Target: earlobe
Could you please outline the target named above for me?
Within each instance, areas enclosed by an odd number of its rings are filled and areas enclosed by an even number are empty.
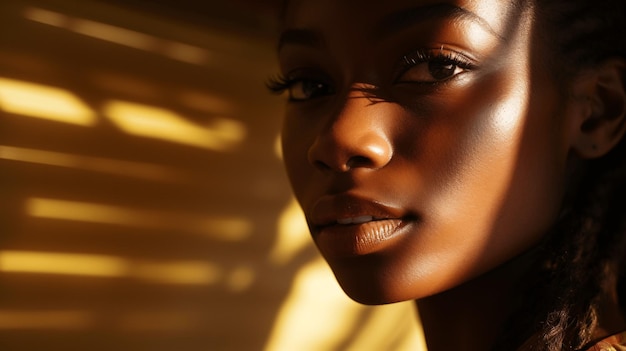
[[[601,64],[585,72],[574,84],[574,94],[578,108],[580,118],[576,121],[575,135],[572,147],[580,157],[588,159],[601,157],[610,151],[622,138],[626,131],[626,60],[616,58],[607,60]]]

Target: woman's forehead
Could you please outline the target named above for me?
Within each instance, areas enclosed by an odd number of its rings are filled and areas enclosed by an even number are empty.
[[[486,55],[510,40],[520,28],[530,28],[529,18],[522,16],[521,8],[513,5],[510,1],[486,0],[451,0],[447,1],[435,0],[414,0],[364,1],[357,4],[353,1],[313,0],[293,0],[287,11],[283,29],[278,44],[279,52],[288,47],[315,49],[333,53],[338,57],[348,55],[377,55],[397,46],[406,46],[410,40],[414,44],[428,41],[430,45],[452,45],[461,49],[467,49],[479,56]],[[373,52],[375,46],[379,48],[377,52]]]
[[[386,24],[398,24],[398,22],[409,22],[413,20],[425,20],[435,18],[457,20],[461,18],[471,18],[496,33],[504,33],[510,18],[511,10],[517,7],[513,6],[513,0],[417,0],[389,0],[385,1],[375,0],[356,1],[350,0],[291,0],[288,4],[284,24],[288,28],[301,28],[314,29],[320,27],[344,26],[356,29],[369,28],[377,26],[382,27]]]

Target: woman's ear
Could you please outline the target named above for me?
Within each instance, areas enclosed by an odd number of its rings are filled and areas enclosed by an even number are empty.
[[[619,142],[626,132],[626,60],[617,58],[605,60],[602,64],[585,71],[575,82],[573,88],[573,94],[579,108],[577,115],[574,138],[572,144],[572,148],[580,157],[588,159],[600,157],[606,154]]]

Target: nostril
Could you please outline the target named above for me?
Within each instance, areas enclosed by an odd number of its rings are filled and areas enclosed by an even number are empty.
[[[313,163],[315,167],[321,170],[330,170],[331,168],[331,167],[322,161],[316,160],[312,162]]]
[[[369,167],[373,164],[372,160],[367,157],[363,156],[353,156],[346,162],[346,166],[348,170],[349,169],[364,167]]]
[[[328,171],[344,172],[360,168],[377,169],[384,167],[390,160],[393,152],[390,143],[384,138],[370,138],[369,140],[347,143],[345,140],[341,141],[337,138],[331,140],[323,138],[319,138],[309,149],[307,155],[309,163],[319,170]]]
[[[391,159],[393,154],[393,147],[384,128],[373,123],[357,124],[351,123],[347,115],[342,118],[336,120],[314,138],[307,151],[307,159],[310,165],[321,171],[343,172],[359,169],[379,169],[385,167]],[[378,122],[382,124],[384,120]]]

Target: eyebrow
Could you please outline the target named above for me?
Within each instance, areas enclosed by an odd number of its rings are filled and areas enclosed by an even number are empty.
[[[320,34],[314,31],[306,29],[287,29],[281,33],[278,43],[277,49],[280,50],[284,46],[288,44],[293,45],[298,45],[314,47],[321,47],[323,44],[323,39]]]
[[[489,33],[501,40],[505,39],[493,29],[485,19],[473,12],[461,7],[447,3],[438,3],[406,9],[404,9],[387,15],[375,28],[372,34],[372,37],[379,39],[410,27],[416,23],[434,18],[451,19],[456,19],[469,20],[476,23]]]
[[[489,33],[501,40],[505,39],[495,31],[485,19],[473,12],[461,7],[452,4],[444,3],[437,3],[401,10],[387,15],[373,30],[371,37],[378,39],[388,36],[412,26],[416,23],[428,20],[433,18],[452,19],[465,19],[476,23]],[[287,29],[280,34],[277,48],[278,52],[284,45],[297,45],[313,47],[315,48],[323,46],[324,42],[323,37],[316,31],[308,29]]]

